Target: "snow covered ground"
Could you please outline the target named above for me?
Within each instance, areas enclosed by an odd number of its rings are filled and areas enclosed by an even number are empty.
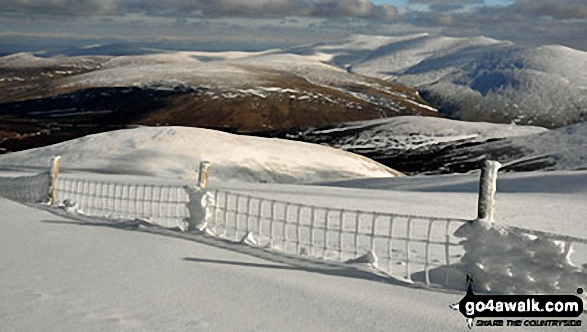
[[[0,330],[124,330],[283,331],[387,331],[391,330],[422,331],[466,330],[465,318],[447,307],[462,298],[462,293],[447,293],[416,288],[363,271],[263,252],[246,246],[206,240],[197,241],[142,232],[125,224],[111,224],[106,221],[43,211],[0,199],[0,244],[2,272],[0,276]],[[476,176],[449,176],[356,180],[322,186],[242,183],[225,184],[219,188],[271,198],[311,204],[450,217],[474,218],[476,203]],[[500,177],[496,222],[587,238],[585,198],[587,191],[586,172],[515,174]]]
[[[0,298],[0,330],[73,330],[284,331],[381,331],[400,330],[410,331],[467,330],[464,317],[447,307],[465,294],[428,289],[339,264],[298,258],[216,239],[188,236],[169,231],[158,234],[149,231],[151,226],[141,226],[39,209],[0,199]],[[213,162],[211,188],[274,200],[332,208],[470,220],[476,217],[478,174],[434,176],[396,177],[394,171],[358,156],[325,147],[282,140],[243,137],[206,130],[176,127],[158,127],[109,132],[43,148],[0,156],[0,176],[13,177],[34,170],[45,170],[51,157],[60,153],[66,177],[73,175],[87,179],[174,185],[193,183],[198,162],[204,158]],[[587,171],[558,171],[499,174],[495,223],[587,239],[587,205]],[[587,246],[583,245],[570,255],[572,261],[584,271],[587,261]],[[467,133],[489,137],[501,131],[496,126],[478,124]],[[413,131],[410,122],[395,129]],[[423,132],[430,134],[439,129],[432,126]],[[445,135],[455,134],[445,127]]]
[[[466,330],[464,319],[458,312],[451,311],[447,306],[461,299],[463,294],[447,294],[391,284],[371,275],[352,270],[320,264],[304,264],[292,261],[276,262],[246,254],[246,249],[234,244],[229,250],[191,241],[108,227],[98,224],[81,224],[76,221],[0,199],[1,214],[0,219],[0,265],[2,269],[0,276],[0,329],[4,331],[60,331],[73,330],[96,331],[359,331],[388,331],[397,329],[407,331]]]
[[[389,177],[399,175],[396,171],[360,156],[332,148],[285,140],[240,136],[204,129],[181,127],[142,127],[133,129],[116,131],[93,135],[51,146],[0,156],[0,165],[15,167],[46,167],[52,157],[58,155],[62,156],[62,168],[67,169],[93,171],[101,173],[145,175],[173,178],[196,178],[200,161],[206,160],[212,162],[211,182],[224,181],[299,183],[365,177]]]

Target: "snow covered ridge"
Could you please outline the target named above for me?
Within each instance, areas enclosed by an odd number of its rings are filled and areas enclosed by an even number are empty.
[[[331,97],[343,96],[351,101],[357,98],[370,103],[377,103],[369,97],[373,95],[394,100],[407,109],[435,111],[422,100],[413,89],[375,79],[349,73],[335,66],[325,63],[329,56],[311,55],[302,56],[272,50],[265,52],[220,52],[216,53],[194,52],[162,52],[154,54],[112,57],[76,57],[38,58],[29,54],[11,55],[0,59],[0,66],[8,77],[0,77],[0,82],[11,83],[7,88],[26,88],[19,93],[19,100],[42,96],[69,93],[85,89],[148,86],[158,87],[205,86],[219,91],[226,90],[265,90],[264,94],[272,92],[272,88],[303,90],[307,92],[321,92],[332,88]],[[50,80],[51,85],[43,91],[34,91],[34,85]],[[385,103],[380,107],[389,108]],[[26,95],[26,89],[32,92]]]
[[[332,138],[328,145],[347,150],[352,149],[380,149],[384,150],[391,149],[412,150],[435,144],[452,141],[473,141],[482,142],[487,140],[530,135],[544,132],[548,130],[539,127],[507,125],[478,122],[471,122],[459,121],[437,118],[409,116],[402,116],[392,118],[336,125],[324,128],[308,129],[300,135],[309,141],[322,138]]]
[[[438,118],[403,116],[386,119],[343,124],[320,128],[314,128],[299,132],[289,134],[289,138],[315,143],[324,144],[347,151],[363,155],[406,173],[412,174],[429,173],[427,174],[461,172],[479,169],[482,162],[490,154],[496,151],[495,155],[491,155],[492,160],[499,160],[503,163],[514,161],[531,155],[531,152],[520,152],[521,148],[504,146],[494,147],[490,142],[509,142],[517,137],[523,137],[548,132],[545,128],[538,127],[458,121]]]
[[[297,183],[367,177],[393,177],[401,174],[364,157],[332,148],[312,144],[273,139],[241,136],[203,129],[182,127],[140,127],[135,129],[121,130],[93,135],[54,145],[0,156],[0,165],[39,167],[45,167],[52,157],[58,155],[62,156],[62,168],[67,169],[94,171],[105,173],[145,175],[173,178],[196,178],[199,161],[206,160],[212,163],[211,181],[231,181]]]
[[[8,138],[0,137],[0,151],[18,151],[39,146],[38,140],[22,134],[43,133],[47,141],[57,142],[94,133],[136,125],[156,126],[165,125],[211,128],[232,132],[262,134],[277,131],[403,115],[439,116],[437,110],[426,103],[414,89],[402,85],[351,73],[325,62],[329,58],[319,55],[298,55],[272,50],[265,52],[224,52],[214,53],[192,52],[162,52],[144,55],[60,57],[41,58],[30,54],[19,54],[0,58],[0,88],[4,93],[0,94],[0,120]]]
[[[557,127],[586,121],[587,93],[587,80],[583,74],[587,69],[587,53],[557,45],[523,48],[512,43],[482,37],[468,38],[457,38],[426,34],[399,37],[355,36],[337,43],[315,45],[292,49],[300,54],[330,54],[332,63],[357,73],[381,78],[417,88],[425,99],[433,103],[450,117],[473,121],[512,122],[549,127]]]
[[[469,171],[479,169],[483,161],[487,159],[501,161],[507,171],[562,170],[577,170],[587,168],[587,156],[584,152],[587,145],[587,123],[581,123],[557,129],[548,130],[540,127],[458,121],[445,119],[407,116],[380,120],[351,123],[320,128],[312,128],[302,132],[289,133],[289,138],[320,144],[324,144],[368,157],[407,174],[439,174]]]

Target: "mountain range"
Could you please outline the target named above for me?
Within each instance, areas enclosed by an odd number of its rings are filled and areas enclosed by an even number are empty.
[[[525,47],[509,42],[483,37],[456,38],[424,33],[398,37],[356,35],[342,41],[302,46],[289,51],[294,53],[307,55],[326,54],[330,56],[330,63],[353,72],[409,86],[418,90],[424,99],[432,103],[446,117],[463,120],[536,125],[551,128],[587,121],[587,78],[584,74],[587,69],[587,52],[556,45],[548,45],[536,47]]]

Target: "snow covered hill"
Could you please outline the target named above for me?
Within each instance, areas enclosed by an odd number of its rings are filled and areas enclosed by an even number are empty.
[[[433,102],[448,116],[473,121],[512,122],[550,127],[558,127],[587,120],[587,80],[583,74],[587,69],[587,53],[557,45],[524,48],[510,43],[482,37],[470,38],[456,38],[425,34],[398,37],[353,36],[338,43],[313,45],[291,50],[303,54],[330,54],[332,63],[354,72],[377,77],[417,88],[426,100]]]
[[[558,129],[549,130],[540,127],[493,124],[481,122],[475,123],[444,119],[408,116],[319,128],[289,134],[289,138],[327,145],[366,156],[395,169],[410,174],[426,173],[430,174],[464,172],[479,169],[485,159],[498,160],[505,165],[504,169],[512,171],[551,170],[555,169],[564,170],[583,169],[587,167],[587,155],[583,152],[587,144],[587,123],[582,123]]]
[[[41,57],[25,53],[0,58],[0,112],[0,148],[15,151],[38,146],[44,141],[55,142],[132,125],[172,125],[210,128],[242,133],[261,133],[303,127],[373,119],[390,116],[419,114],[438,117],[437,111],[422,100],[415,90],[399,84],[355,74],[327,63],[328,55],[299,55],[272,50],[261,52],[187,52],[154,50],[152,54],[117,56],[96,55]],[[39,133],[45,136],[43,140],[30,139],[30,133]]]
[[[141,127],[136,129],[122,130],[93,135],[54,145],[0,156],[0,164],[5,166],[46,167],[51,157],[58,155],[62,156],[62,168],[91,171],[106,173],[144,175],[179,178],[197,178],[199,161],[206,160],[212,162],[211,181],[238,181],[295,183],[366,177],[393,177],[399,173],[364,157],[343,151],[313,144],[274,139],[241,136],[203,129],[183,127]]]

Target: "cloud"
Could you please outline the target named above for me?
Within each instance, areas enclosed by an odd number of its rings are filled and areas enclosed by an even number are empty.
[[[311,11],[311,16],[324,17],[328,17],[332,16],[337,17],[355,17],[387,20],[394,19],[397,14],[397,9],[390,5],[385,4],[377,5],[370,0],[318,0],[313,5]]]
[[[587,35],[587,0],[512,0],[499,6],[492,5],[496,1],[470,0],[408,0],[403,2],[409,4],[399,14],[395,7],[376,0],[0,0],[0,32],[44,32],[51,26],[58,27],[57,32],[69,31],[95,33],[95,26],[102,25],[112,27],[103,36],[114,33],[127,34],[131,37],[143,34],[150,26],[149,34],[170,36],[197,31],[198,38],[216,41],[217,36],[224,33],[234,39],[255,37],[261,41],[271,37],[273,41],[291,40],[298,38],[302,43],[332,39],[354,33],[381,34],[398,34],[424,31],[453,36],[484,36],[515,41],[531,45],[556,44],[587,50],[587,39],[581,37]],[[287,26],[277,29],[278,21],[298,20],[294,27]],[[146,21],[139,27],[128,22],[138,18]],[[160,26],[164,20],[172,22],[173,28]],[[236,22],[245,28],[239,29],[229,27]],[[110,25],[102,20],[115,18]],[[87,21],[92,22],[93,26],[80,24]],[[259,26],[263,27],[255,31],[250,28]],[[213,27],[208,26],[209,22],[215,22]]]
[[[483,4],[485,0],[409,0],[409,3],[417,3],[422,4],[439,5],[460,4]]]
[[[437,13],[434,9],[428,12],[410,13],[404,19],[411,20],[415,19],[420,20],[424,19],[425,22],[434,22],[440,25],[443,25],[442,21],[447,22],[451,25],[457,23],[469,25],[472,24],[484,24],[490,22],[495,22],[496,24],[510,22],[535,21],[539,19],[548,18],[560,20],[571,19],[587,19],[587,4],[586,0],[517,0],[513,3],[506,6],[483,6],[464,12],[453,12],[447,13],[453,18],[450,20],[436,20]],[[482,1],[474,0],[410,0],[411,3],[417,3],[430,4],[432,9],[436,6],[453,6],[465,4],[482,4]]]
[[[521,14],[537,16],[548,16],[559,19],[587,19],[587,2],[583,0],[518,0],[509,9],[516,13]]]
[[[31,0],[0,0],[0,11],[7,12],[29,13],[29,12],[45,14],[64,14],[83,15],[101,13],[112,13],[118,10],[119,0],[90,0],[86,1],[82,0],[45,0],[41,1]]]
[[[578,36],[587,35],[587,4],[585,0],[518,0],[506,6],[480,6],[458,11],[436,11],[432,10],[406,13],[399,18],[400,22],[431,28],[441,28],[441,33],[450,35],[461,36],[481,35],[533,45],[550,44],[559,44],[581,49],[587,49],[587,41]],[[415,2],[435,4],[466,1],[454,0],[410,0]]]
[[[80,15],[91,15],[141,13],[152,15],[166,15],[212,17],[280,17],[297,16],[320,17],[345,17],[384,20],[394,19],[397,14],[397,9],[393,6],[386,4],[376,4],[369,0],[46,0],[42,1],[34,0],[0,0],[0,11],[5,12]]]

